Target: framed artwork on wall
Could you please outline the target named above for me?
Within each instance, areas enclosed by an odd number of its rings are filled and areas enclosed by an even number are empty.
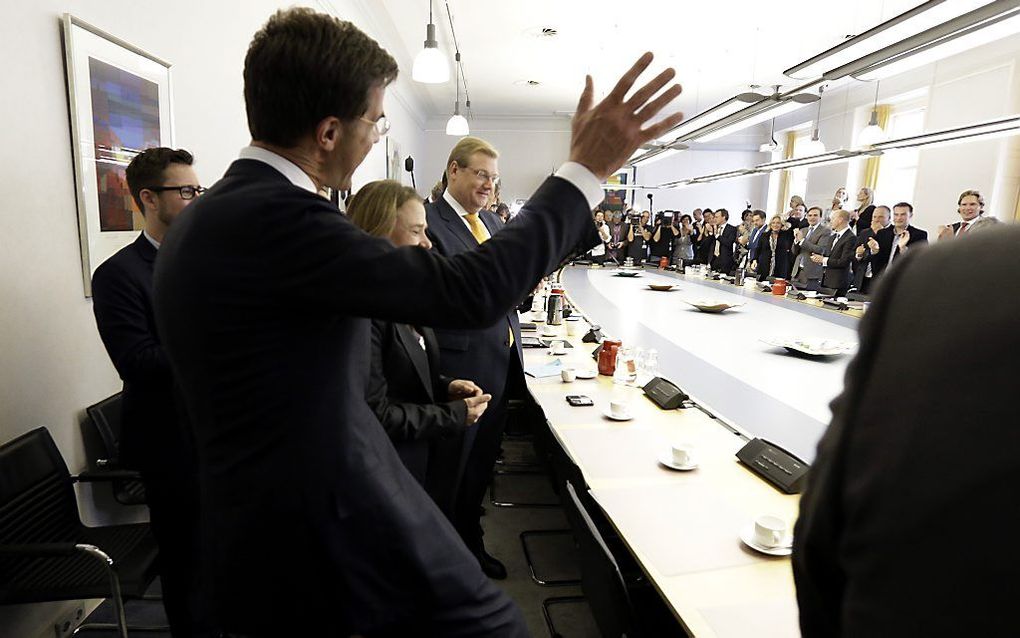
[[[132,158],[144,149],[155,146],[173,146],[170,64],[69,14],[64,14],[62,21],[70,115],[79,231],[85,296],[91,296],[91,275],[103,261],[136,238],[143,226],[143,219],[132,199],[125,178],[125,169]]]
[[[604,187],[605,197],[600,207],[604,211],[622,211],[629,205],[633,207],[633,190],[626,187],[633,184],[633,168],[621,168],[618,172],[606,179],[606,187]],[[618,189],[611,188],[611,186],[620,186]],[[628,204],[628,198],[630,199],[630,203]]]
[[[401,157],[401,150],[399,142],[389,135],[385,138],[387,155],[387,179],[394,180],[403,183],[403,161]]]

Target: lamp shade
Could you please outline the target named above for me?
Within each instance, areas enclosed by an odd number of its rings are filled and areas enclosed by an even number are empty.
[[[857,140],[858,146],[870,146],[885,141],[887,137],[884,130],[876,124],[868,124],[859,134]]]
[[[449,66],[446,57],[438,48],[426,46],[416,57],[412,69],[412,77],[414,81],[425,83],[436,84],[448,82],[449,78]]]
[[[456,136],[464,136],[469,135],[470,132],[468,123],[465,117],[459,114],[455,114],[447,121],[446,132],[447,135]]]
[[[825,153],[825,145],[814,136],[809,140],[796,146],[797,155],[804,157],[819,155]]]

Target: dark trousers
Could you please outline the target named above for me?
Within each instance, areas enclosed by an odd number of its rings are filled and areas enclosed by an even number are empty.
[[[505,385],[498,402],[490,405],[474,428],[477,428],[472,441],[470,436],[465,437],[462,452],[461,470],[451,521],[469,549],[476,554],[483,549],[482,530],[479,518],[480,508],[492,479],[493,470],[500,451],[501,442],[507,419],[507,407],[509,400],[523,397],[525,383],[520,359],[516,356],[511,356]]]
[[[151,528],[159,549],[159,570],[161,578],[164,605],[173,638],[186,638],[214,636],[213,624],[199,578],[199,538],[198,525],[199,515],[197,478],[191,474],[147,474],[143,478],[150,515]]]

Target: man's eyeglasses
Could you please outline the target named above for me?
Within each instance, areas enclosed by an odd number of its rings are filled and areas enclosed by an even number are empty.
[[[373,125],[379,137],[384,137],[390,129],[390,123],[385,115],[381,115],[377,120],[372,120],[361,116],[359,119],[364,122]]]
[[[200,186],[185,185],[183,186],[172,186],[148,187],[144,190],[149,190],[155,192],[178,191],[178,192],[182,200],[190,200],[206,191],[207,189]]]
[[[478,178],[484,182],[491,181],[496,186],[500,180],[500,174],[491,174],[484,170],[471,168],[472,167],[465,167],[465,170],[469,171],[476,175]]]

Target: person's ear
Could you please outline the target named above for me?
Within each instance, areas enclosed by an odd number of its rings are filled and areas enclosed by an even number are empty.
[[[331,152],[338,147],[345,133],[344,127],[340,119],[334,116],[328,116],[319,122],[315,130],[315,140],[319,148],[327,152]]]
[[[146,208],[157,209],[159,204],[157,192],[147,189],[142,189],[139,193],[139,198],[143,205],[140,211],[144,217],[146,214]]]

